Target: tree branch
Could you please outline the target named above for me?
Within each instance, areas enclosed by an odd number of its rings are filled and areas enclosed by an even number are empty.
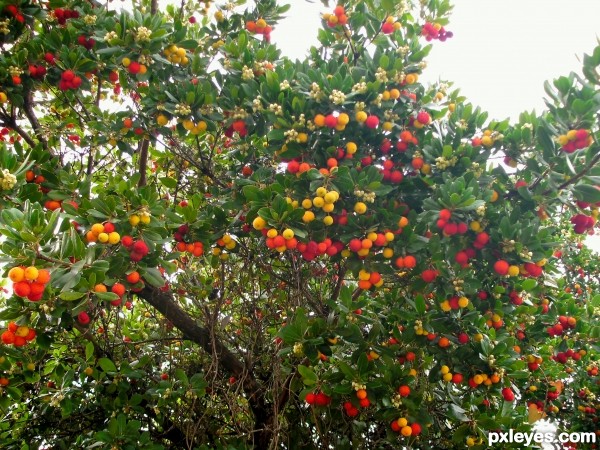
[[[139,167],[140,179],[137,186],[141,187],[145,186],[147,182],[147,167],[148,161],[149,139],[144,139],[140,142],[139,147]]]
[[[265,400],[265,389],[260,385],[252,374],[238,358],[219,340],[206,328],[197,325],[193,318],[186,313],[175,301],[170,291],[164,292],[154,287],[146,285],[137,295],[159,311],[178,329],[184,334],[184,338],[196,343],[205,351],[213,356],[221,367],[242,381],[244,391],[248,398],[248,402],[255,417],[255,430],[257,434],[256,439],[258,448],[268,448],[273,433],[271,427],[273,420],[273,410]]]
[[[24,97],[23,110],[26,116],[30,123],[35,134],[39,141],[42,145],[43,149],[52,153],[48,146],[48,143],[44,137],[43,132],[41,126],[33,109],[33,95],[31,91],[28,91]],[[30,146],[34,146],[23,136]]]

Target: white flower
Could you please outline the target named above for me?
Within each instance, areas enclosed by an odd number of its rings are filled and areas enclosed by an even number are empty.
[[[3,169],[2,172],[2,177],[0,180],[0,189],[5,190],[11,190],[15,185],[17,181],[16,177],[7,170],[9,169]]]

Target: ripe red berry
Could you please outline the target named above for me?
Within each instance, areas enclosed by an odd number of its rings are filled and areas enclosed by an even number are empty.
[[[379,119],[377,116],[373,115],[369,115],[365,121],[365,126],[371,129],[374,129],[378,127],[379,123]]]
[[[80,312],[77,317],[77,321],[82,325],[86,325],[90,322],[90,318],[88,314],[84,311],[85,312]]]
[[[507,274],[510,266],[508,262],[504,260],[499,260],[494,263],[494,271],[498,274],[502,276]]]

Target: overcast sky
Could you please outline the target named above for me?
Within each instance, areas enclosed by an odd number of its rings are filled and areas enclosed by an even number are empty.
[[[578,58],[593,51],[600,35],[600,0],[456,0],[448,28],[455,36],[445,42],[434,41],[434,47],[427,60],[428,64],[422,77],[424,81],[449,80],[474,104],[489,112],[491,117],[500,120],[506,118],[517,119],[521,112],[535,110],[539,113],[544,107],[544,95],[543,83],[573,71],[580,72],[581,64]],[[288,0],[292,5],[288,18],[273,31],[273,39],[287,55],[293,58],[303,58],[310,47],[316,43],[317,30],[321,25],[320,14],[329,11],[317,0],[312,4],[302,0]],[[600,251],[600,237],[594,237],[593,246]]]

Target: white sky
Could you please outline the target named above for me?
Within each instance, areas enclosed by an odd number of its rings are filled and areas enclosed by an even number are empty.
[[[521,112],[535,109],[537,113],[544,109],[544,82],[574,71],[580,73],[582,55],[593,51],[600,36],[600,0],[454,0],[454,8],[448,28],[455,36],[445,42],[433,41],[433,49],[427,59],[428,65],[421,79],[426,82],[439,80],[451,81],[469,101],[490,113],[490,117],[499,120],[509,118],[516,120]],[[316,45],[317,29],[321,26],[320,13],[332,11],[336,1],[331,1],[328,9],[318,0],[311,4],[303,0],[288,0],[292,5],[287,18],[274,30],[272,36],[286,56],[303,59],[311,45]],[[589,243],[600,252],[600,236],[594,236]]]

